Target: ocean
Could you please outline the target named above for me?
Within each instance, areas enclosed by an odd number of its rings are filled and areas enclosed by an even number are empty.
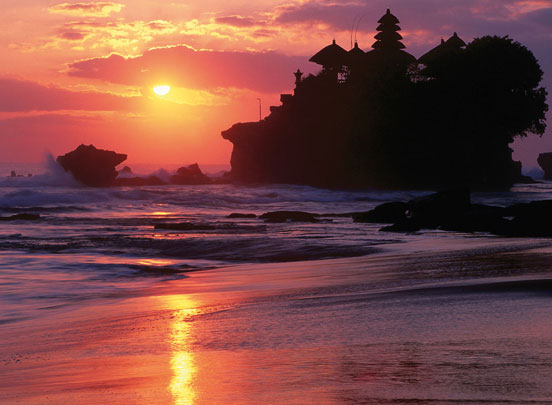
[[[41,219],[30,221],[2,221],[0,229],[0,339],[0,403],[403,403],[552,403],[552,326],[552,240],[545,238],[504,238],[482,233],[467,234],[434,230],[405,234],[380,232],[381,224],[354,223],[350,217],[324,217],[317,223],[266,223],[257,218],[227,218],[230,213],[262,214],[269,211],[294,210],[331,214],[366,211],[386,201],[406,201],[429,191],[327,190],[295,185],[222,185],[89,188],[80,186],[51,163],[38,175],[0,178],[0,215],[39,214]],[[472,192],[472,202],[501,206],[552,198],[552,182],[516,186],[507,192]],[[189,222],[188,230],[155,229],[158,224]],[[39,173],[37,166],[12,164],[17,173]]]

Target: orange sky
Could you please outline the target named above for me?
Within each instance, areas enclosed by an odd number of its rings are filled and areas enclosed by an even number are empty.
[[[306,60],[333,38],[346,49],[350,47],[352,22],[360,21],[356,35],[362,49],[370,49],[377,20],[388,6],[400,20],[408,51],[418,57],[456,30],[467,41],[485,34],[509,35],[530,48],[538,58],[545,73],[545,83],[550,90],[552,66],[552,0],[416,0],[357,0],[290,0],[226,1],[132,0],[102,1],[2,0],[0,19],[0,162],[38,162],[48,150],[56,156],[85,143],[129,154],[129,162],[185,164],[196,162],[203,164],[228,163],[232,145],[220,137],[220,132],[236,122],[258,119],[258,98],[262,99],[264,115],[268,114],[268,107],[278,103],[280,93],[292,91],[295,69],[316,72],[317,67]],[[516,143],[516,156],[530,167],[539,152],[552,150],[552,137],[547,136]],[[173,90],[166,96],[158,97],[151,91],[155,84],[169,84]]]

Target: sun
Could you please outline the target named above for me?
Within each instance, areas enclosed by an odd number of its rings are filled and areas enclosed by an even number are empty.
[[[157,95],[162,96],[167,95],[170,91],[171,89],[169,85],[158,85],[153,88],[153,92]]]

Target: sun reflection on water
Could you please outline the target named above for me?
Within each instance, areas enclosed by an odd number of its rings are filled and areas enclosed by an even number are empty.
[[[175,311],[171,327],[170,341],[172,349],[170,361],[170,365],[172,373],[169,389],[174,399],[174,404],[183,405],[195,404],[196,394],[194,384],[194,380],[197,370],[190,344],[192,328],[190,318],[198,312],[192,301],[183,296],[169,296],[170,305],[175,308],[182,308]]]
[[[154,216],[167,216],[175,214],[173,212],[161,211],[157,211],[149,213],[149,215]]]

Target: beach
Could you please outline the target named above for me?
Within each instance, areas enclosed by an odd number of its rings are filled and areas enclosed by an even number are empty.
[[[411,242],[363,257],[287,263],[245,264],[188,273],[186,278],[167,281],[131,297],[101,297],[63,309],[47,311],[41,318],[4,324],[1,330],[1,403],[43,404],[96,403],[173,403],[178,404],[253,403],[552,403],[552,387],[548,381],[552,366],[552,309],[550,273],[552,242],[548,240],[524,240],[474,237],[445,243]]]
[[[552,362],[551,294],[552,240],[548,238],[504,238],[481,232],[465,233],[435,230],[401,233],[380,231],[384,224],[357,223],[345,213],[367,211],[386,201],[404,201],[431,193],[424,191],[330,190],[288,185],[235,185],[87,188],[75,184],[66,174],[52,171],[30,177],[0,180],[0,206],[3,217],[33,213],[29,220],[4,220],[0,232],[0,404],[204,404],[483,403],[552,403],[552,386],[549,382]],[[552,183],[521,185],[504,192],[471,193],[472,202],[501,206],[550,198]],[[268,223],[258,217],[265,212],[295,210],[321,214],[315,222]],[[251,214],[236,217],[230,213]]]

